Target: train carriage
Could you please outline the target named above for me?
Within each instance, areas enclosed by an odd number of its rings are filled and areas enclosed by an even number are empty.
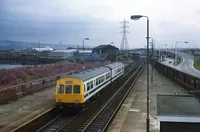
[[[65,105],[69,106],[78,105],[82,105],[89,101],[91,97],[95,96],[97,94],[108,85],[119,77],[124,73],[124,66],[122,63],[116,62],[117,63],[112,63],[108,65],[97,68],[90,69],[76,74],[68,75],[65,76],[61,78],[57,81],[56,88],[56,101],[57,105]]]

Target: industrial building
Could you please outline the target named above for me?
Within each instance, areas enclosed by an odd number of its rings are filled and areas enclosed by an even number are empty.
[[[119,49],[117,47],[110,45],[100,45],[92,49],[92,53],[102,54],[109,55],[118,55],[119,53]]]
[[[54,57],[58,57],[64,59],[66,59],[72,57],[81,55],[86,54],[90,54],[93,52],[90,50],[82,50],[72,49],[68,49],[66,50],[56,50],[49,52],[48,51],[48,56]]]
[[[49,52],[48,51],[48,56],[61,58],[64,59],[69,58],[74,56],[74,53],[77,51],[74,49],[70,50],[56,50]]]

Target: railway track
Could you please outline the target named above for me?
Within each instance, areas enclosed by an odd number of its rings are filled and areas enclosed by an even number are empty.
[[[102,98],[101,100],[94,102],[96,103],[92,105],[85,110],[80,113],[65,125],[60,131],[69,132],[74,132],[91,131],[98,132],[105,131],[109,124],[112,120],[117,111],[121,105],[123,101],[135,83],[140,74],[143,69],[143,66],[141,66],[127,79],[126,79],[125,83],[116,91],[114,95],[107,100],[103,100]],[[101,106],[100,108],[97,106]]]
[[[132,75],[133,78],[133,76],[135,77],[133,82],[132,83],[128,83],[129,80],[127,80],[127,83],[122,86],[122,88],[117,91],[117,92],[106,104],[95,116],[82,131],[92,131],[96,132],[99,131],[101,132],[107,130],[108,127],[112,120],[122,104],[128,94],[134,85],[141,73],[143,69],[143,67],[141,67],[137,72]]]
[[[50,132],[61,131],[86,131],[90,130],[91,127],[96,125],[92,125],[96,119],[101,118],[100,111],[106,110],[107,107],[105,107],[105,102],[109,107],[108,102],[109,102],[113,100],[114,96],[110,97],[114,93],[117,91],[120,92],[117,87],[118,87],[123,84],[119,83],[113,84],[109,89],[111,90],[106,91],[98,98],[92,102],[84,109],[79,113],[71,111],[66,111],[64,112],[68,114],[64,114],[54,108],[53,108],[45,113],[44,113],[37,117],[13,130],[13,132],[21,132],[34,131],[41,132],[46,131]],[[120,82],[124,82],[127,80],[127,76],[130,76],[130,73],[134,72],[134,77],[137,73],[135,72],[138,68],[139,63],[136,64],[131,65],[133,66],[128,67],[125,69],[125,73],[121,79],[120,78]],[[113,106],[113,108],[112,106],[113,111],[118,109]],[[106,118],[106,120],[110,119],[112,118]],[[97,113],[99,113],[99,116],[97,116]],[[112,112],[107,112],[110,113],[114,113]],[[124,86],[122,87],[125,87],[125,83]],[[101,116],[104,117],[105,115]],[[105,122],[104,125],[102,126],[105,126]],[[73,128],[75,127],[76,129]]]

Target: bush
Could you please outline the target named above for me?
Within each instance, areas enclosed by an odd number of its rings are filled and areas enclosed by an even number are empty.
[[[0,77],[1,75],[0,82],[0,88],[1,88],[26,82],[46,77],[53,76],[58,74],[62,74],[62,73],[74,71],[88,69],[88,68],[92,68],[103,65],[102,63],[87,63],[83,64],[83,63],[81,64],[53,64],[39,65],[22,67],[18,68],[8,69],[4,69],[0,70]],[[84,69],[82,68],[85,67]]]

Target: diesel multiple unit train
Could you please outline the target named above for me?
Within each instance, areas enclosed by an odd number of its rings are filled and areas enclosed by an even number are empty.
[[[57,106],[75,106],[73,105],[81,106],[88,102],[92,97],[98,95],[100,91],[110,84],[118,78],[124,73],[124,64],[119,62],[115,62],[98,68],[89,69],[89,70],[74,74],[70,75],[67,75],[57,80],[56,89],[56,102]]]

